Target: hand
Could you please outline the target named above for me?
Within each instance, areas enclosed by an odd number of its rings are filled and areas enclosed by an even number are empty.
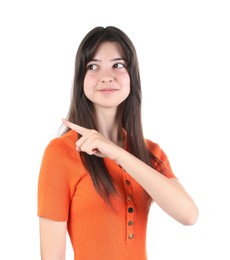
[[[112,160],[116,160],[116,154],[118,154],[121,148],[111,141],[107,139],[102,135],[100,133],[93,129],[88,129],[68,121],[68,120],[63,119],[62,121],[66,126],[83,136],[76,142],[76,150],[80,152],[85,152],[90,155],[95,155],[99,157],[105,158],[106,157]]]

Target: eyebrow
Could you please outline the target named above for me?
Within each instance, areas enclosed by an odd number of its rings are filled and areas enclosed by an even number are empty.
[[[123,58],[115,58],[109,61],[112,61],[110,62],[117,61],[127,61]],[[96,61],[94,62],[102,62],[102,60],[96,59],[92,59],[88,62]]]

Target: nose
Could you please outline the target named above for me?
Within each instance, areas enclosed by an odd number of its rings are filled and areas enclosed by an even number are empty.
[[[102,83],[106,83],[111,82],[114,80],[114,73],[113,75],[112,71],[108,70],[106,70],[102,72],[100,76],[100,80]]]

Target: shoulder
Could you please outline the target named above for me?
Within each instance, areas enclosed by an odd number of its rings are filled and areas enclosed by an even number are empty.
[[[148,139],[145,139],[145,143],[147,147],[147,148],[155,157],[159,157],[162,152],[162,150],[159,144],[152,141]]]
[[[145,139],[145,141],[147,148],[153,156],[153,157],[157,158],[158,162],[160,161],[160,164],[155,162],[154,167],[154,168],[160,172],[163,170],[164,177],[165,176],[169,178],[176,178],[176,177],[173,172],[167,156],[160,146],[159,144],[155,143],[148,139]]]
[[[78,154],[76,150],[76,145],[75,145],[78,138],[78,134],[75,131],[71,130],[70,131],[59,137],[57,137],[51,140],[48,144],[45,149],[45,154],[48,155],[52,156],[53,155],[67,155],[74,154],[75,156]]]
[[[47,145],[43,154],[41,166],[40,171],[40,176],[52,176],[67,176],[71,176],[77,171],[79,174],[79,170],[82,170],[82,164],[79,152],[77,152],[75,144],[78,137],[78,134],[74,131],[69,131],[69,132],[59,137],[52,139]]]
[[[169,164],[168,160],[167,156],[164,151],[159,144],[152,141],[148,139],[145,139],[145,141],[147,148],[149,151],[153,156],[154,157],[161,161],[161,162]]]

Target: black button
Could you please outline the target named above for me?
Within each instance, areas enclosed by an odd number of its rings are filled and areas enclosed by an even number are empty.
[[[131,226],[132,226],[134,222],[130,220],[129,222],[128,220],[128,225]]]
[[[135,210],[131,207],[129,207],[128,210],[129,213],[131,213]]]
[[[127,185],[130,185],[131,184],[129,180],[127,180],[125,181]]]

